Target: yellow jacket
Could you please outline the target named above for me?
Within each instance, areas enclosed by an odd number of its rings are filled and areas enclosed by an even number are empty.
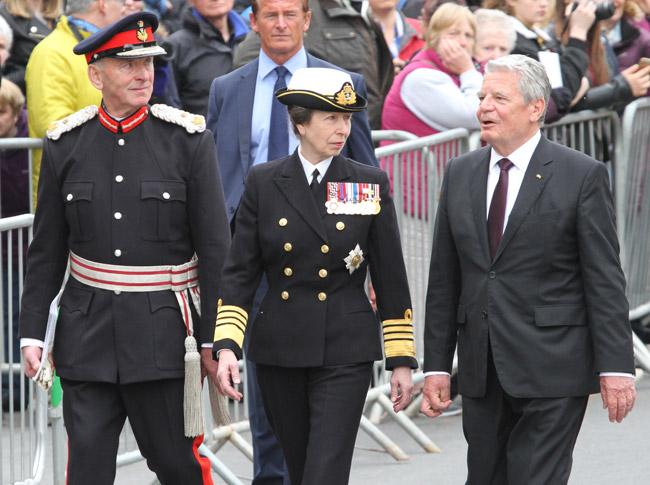
[[[85,56],[73,54],[73,48],[79,41],[71,29],[66,16],[62,16],[56,28],[34,48],[26,68],[26,78],[29,133],[30,137],[42,138],[46,135],[47,127],[51,122],[65,117],[89,105],[100,105],[102,97],[101,92],[92,86],[87,75],[87,64]],[[34,202],[36,197],[42,152],[35,149],[33,156],[33,174]],[[90,36],[88,32],[80,31],[83,38]]]

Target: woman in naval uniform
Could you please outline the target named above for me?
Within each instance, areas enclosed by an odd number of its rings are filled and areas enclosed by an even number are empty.
[[[295,134],[300,138],[300,145],[291,156],[253,167],[245,182],[246,187],[238,213],[235,233],[223,275],[213,351],[219,363],[218,376],[221,393],[239,401],[242,395],[231,386],[239,382],[237,359],[241,358],[244,335],[255,291],[264,273],[270,285],[257,314],[249,337],[248,358],[256,364],[265,409],[282,448],[293,485],[344,484],[348,482],[355,440],[370,380],[373,361],[383,358],[379,325],[364,289],[366,275],[369,268],[382,321],[386,368],[392,370],[391,393],[395,411],[403,409],[410,401],[412,387],[411,370],[417,367],[413,341],[411,304],[396,217],[387,175],[377,168],[365,166],[339,155],[349,134],[351,113],[365,109],[367,101],[355,92],[349,75],[341,71],[322,68],[297,69],[287,88],[276,91],[276,97],[287,106]]]

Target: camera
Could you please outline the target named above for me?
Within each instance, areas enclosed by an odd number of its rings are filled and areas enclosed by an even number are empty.
[[[595,14],[595,22],[605,20],[610,18],[614,15],[615,11],[615,6],[611,0],[604,0],[604,1],[597,3]],[[572,13],[577,7],[579,2],[575,2],[571,11]]]

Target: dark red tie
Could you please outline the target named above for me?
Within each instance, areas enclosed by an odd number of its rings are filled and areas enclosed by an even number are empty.
[[[493,195],[487,220],[491,259],[493,260],[502,237],[504,225],[507,197],[509,176],[508,171],[514,164],[505,157],[498,162],[500,169],[500,176]]]

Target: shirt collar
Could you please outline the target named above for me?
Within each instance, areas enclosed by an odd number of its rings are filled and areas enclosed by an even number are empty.
[[[541,131],[538,130],[531,138],[513,152],[507,157],[517,168],[523,172],[525,172],[536,148],[541,138]],[[492,147],[489,167],[491,171],[499,161],[505,157],[499,154]]]
[[[295,55],[282,65],[288,70],[291,75],[298,69],[307,67],[307,56],[304,45]],[[278,65],[266,55],[262,49],[260,49],[260,53],[258,67],[258,78],[261,80],[266,78]]]
[[[321,182],[325,175],[334,157],[330,157],[326,159],[321,161],[315,165],[310,162],[302,155],[301,151],[301,147],[299,145],[298,150],[298,155],[302,165],[308,183],[311,183],[312,178],[314,169],[318,169],[319,173],[319,178]]]

